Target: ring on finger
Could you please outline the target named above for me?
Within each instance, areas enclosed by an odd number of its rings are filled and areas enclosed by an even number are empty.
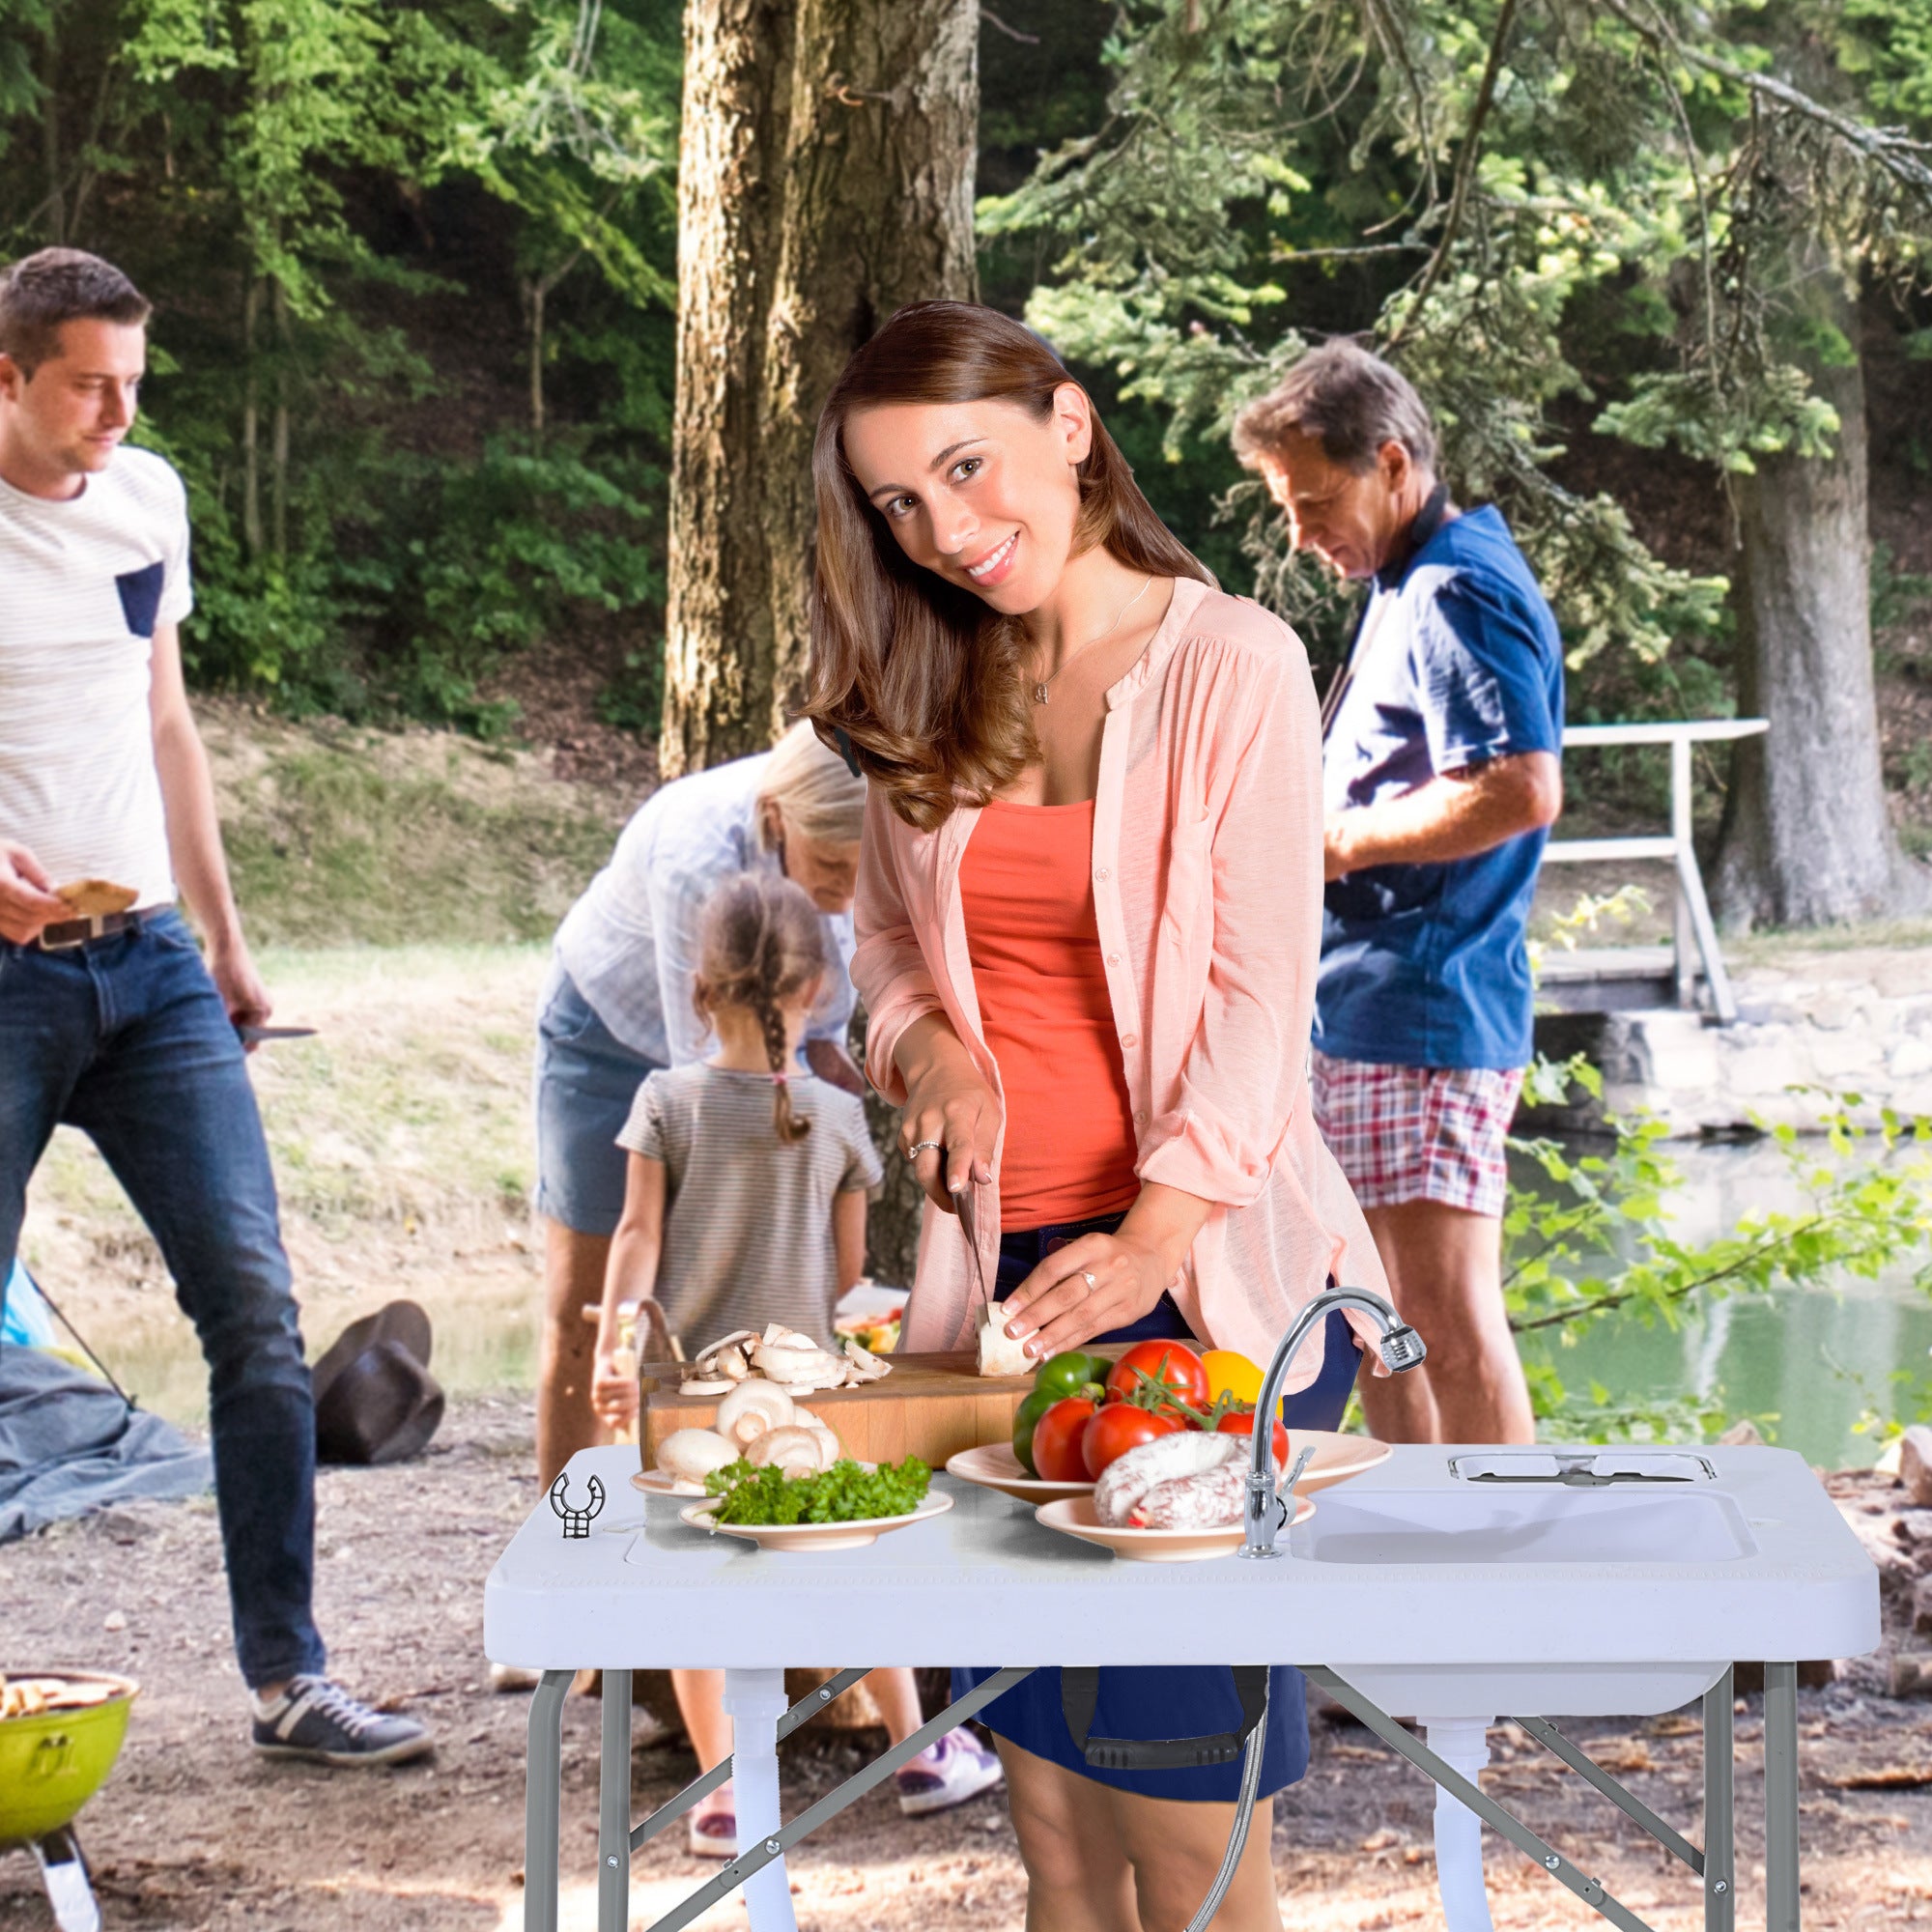
[[[904,1150],[905,1157],[908,1161],[916,1160],[921,1151],[945,1151],[945,1145],[943,1141],[927,1139],[912,1144]]]
[[[1082,1270],[1082,1277],[1087,1286],[1087,1291],[1090,1295],[1097,1290],[1097,1276],[1092,1271]]]

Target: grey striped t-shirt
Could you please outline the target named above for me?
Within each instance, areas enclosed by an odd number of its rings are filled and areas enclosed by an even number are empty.
[[[639,1089],[617,1145],[667,1166],[667,1222],[654,1293],[692,1355],[722,1334],[776,1321],[830,1343],[837,1288],[832,1205],[839,1192],[875,1188],[883,1174],[860,1099],[808,1073],[790,1079],[794,1116],[811,1123],[802,1141],[783,1143],[774,1127],[772,1080],[765,1074],[725,1070],[698,1063],[651,1073]]]

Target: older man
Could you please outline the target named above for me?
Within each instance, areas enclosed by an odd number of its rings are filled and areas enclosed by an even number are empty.
[[[1435,473],[1435,438],[1425,405],[1401,374],[1362,349],[1338,341],[1308,354],[1274,392],[1242,410],[1235,446],[1287,516],[1293,541],[1370,590],[1351,652],[1323,707],[1327,892],[1313,1078],[1318,1122],[1358,1194],[1401,1308],[1430,1347],[1426,1372],[1361,1387],[1371,1426],[1390,1439],[1508,1443],[1534,1438],[1528,1393],[1504,1313],[1499,1267],[1506,1133],[1531,1052],[1531,988],[1524,931],[1545,837],[1561,807],[1562,663],[1556,622],[1496,509],[1459,512]]]

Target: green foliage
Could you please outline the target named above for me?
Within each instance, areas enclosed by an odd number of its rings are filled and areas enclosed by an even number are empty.
[[[1127,0],[1104,50],[1112,84],[1105,114],[1045,155],[1026,184],[980,203],[981,229],[1009,253],[1030,240],[1048,267],[1028,318],[1080,364],[1108,371],[1123,399],[1160,413],[1169,463],[1224,433],[1240,403],[1275,383],[1311,338],[1371,330],[1430,399],[1443,431],[1444,467],[1460,496],[1499,499],[1556,605],[1573,668],[1615,648],[1654,667],[1689,640],[1720,637],[1724,582],[1666,567],[1639,541],[1620,504],[1562,488],[1560,417],[1648,448],[1670,445],[1730,472],[1776,449],[1820,454],[1838,427],[1805,372],[1845,358],[1852,346],[1812,314],[1798,252],[1821,248],[1827,275],[1907,270],[1932,233],[1932,173],[1910,136],[1859,119],[1861,104],[1922,114],[1923,74],[1909,53],[1932,28],[1928,0],[1847,0],[1847,10],[1740,0],[1714,13],[1670,0],[1476,0],[1450,14],[1328,0]],[[1282,554],[1278,519],[1253,491],[1226,504],[1248,521],[1244,548],[1259,594],[1321,632],[1336,629],[1332,595]],[[1785,58],[1839,21],[1836,68]]]
[[[1538,1163],[1548,1192],[1512,1191],[1505,1220],[1505,1296],[1516,1333],[1553,1335],[1567,1352],[1604,1321],[1632,1321],[1672,1327],[1717,1299],[1787,1286],[1829,1287],[1848,1277],[1867,1280],[1902,1264],[1917,1264],[1917,1284],[1932,1293],[1932,1120],[1884,1112],[1876,1126],[1858,1124],[1859,1095],[1821,1096],[1820,1138],[1802,1136],[1786,1124],[1772,1130],[1802,1206],[1794,1210],[1750,1208],[1728,1235],[1707,1243],[1684,1242],[1672,1231],[1671,1203],[1685,1183],[1660,1121],[1643,1117],[1614,1119],[1608,1150],[1578,1156],[1547,1139],[1512,1142]],[[1668,1440],[1689,1429],[1705,1435],[1728,1419],[1718,1402],[1649,1405],[1623,1400],[1593,1381],[1577,1390],[1554,1363],[1531,1369],[1532,1403],[1549,1434],[1590,1440]],[[1575,1082],[1597,1095],[1602,1082],[1585,1062],[1533,1068],[1530,1097],[1559,1102]]]
[[[265,694],[291,712],[406,713],[490,731],[509,716],[475,691],[507,653],[601,626],[638,634],[632,655],[655,657],[650,612],[660,600],[671,363],[679,15],[667,0],[0,0],[0,251],[69,240],[119,260],[158,304],[141,440],[161,449],[185,473],[194,526],[198,608],[184,639],[196,682]]]
[[[723,1498],[712,1512],[719,1522],[782,1525],[850,1521],[909,1514],[921,1506],[929,1487],[931,1469],[920,1459],[909,1455],[900,1464],[883,1463],[870,1470],[846,1458],[817,1475],[788,1479],[775,1464],[757,1468],[741,1459],[706,1477],[707,1493]]]

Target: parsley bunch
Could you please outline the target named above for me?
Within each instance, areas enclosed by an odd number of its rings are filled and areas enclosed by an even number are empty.
[[[870,1472],[849,1458],[817,1475],[787,1479],[777,1466],[754,1467],[742,1459],[711,1473],[706,1479],[707,1492],[720,1498],[712,1513],[717,1522],[770,1525],[848,1521],[905,1515],[917,1509],[928,1491],[931,1470],[920,1458],[910,1456],[898,1464],[885,1463]]]

